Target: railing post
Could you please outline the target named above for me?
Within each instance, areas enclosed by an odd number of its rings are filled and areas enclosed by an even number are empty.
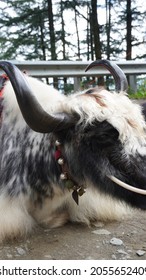
[[[74,90],[75,92],[80,90],[80,77],[74,77]]]
[[[136,75],[129,75],[128,79],[129,81],[130,90],[134,93],[136,93],[137,89],[137,82]]]

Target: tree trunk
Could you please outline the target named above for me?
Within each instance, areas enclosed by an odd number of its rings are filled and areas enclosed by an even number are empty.
[[[92,12],[92,31],[94,42],[94,50],[96,59],[101,59],[101,50],[100,35],[99,36],[100,31],[99,26],[97,12],[97,0],[91,0]]]
[[[51,58],[52,60],[56,60],[57,58],[56,54],[55,41],[55,33],[54,26],[53,15],[52,4],[52,0],[47,0],[48,6],[48,14],[49,26],[50,42]]]
[[[107,59],[110,59],[110,41],[111,25],[111,0],[106,0],[106,27],[107,43]]]
[[[63,1],[61,0],[60,5],[60,10],[61,14],[60,12],[61,20],[61,27],[62,31],[61,29],[61,34],[62,48],[63,60],[67,59],[66,58],[66,50],[65,35],[65,24],[63,14],[63,10],[64,12],[63,7]]]
[[[39,16],[40,28],[40,36],[41,46],[42,52],[43,60],[46,60],[46,50],[44,38],[45,38],[44,31],[44,22],[42,17],[42,13],[39,13],[38,16]]]
[[[87,6],[87,36],[86,34],[87,38],[86,36],[87,46],[87,62],[90,58],[90,8],[88,4]]]
[[[132,58],[132,15],[131,4],[131,0],[127,0],[126,15],[126,22],[127,26],[126,31],[127,29],[126,40],[126,60],[131,60]]]
[[[63,60],[66,60],[67,59],[66,54],[66,48],[65,33],[65,25],[63,11],[64,13],[63,6],[63,1],[61,0],[60,5],[60,10],[61,14],[60,12],[61,20],[61,29],[62,27],[61,33],[62,49],[62,56]],[[63,77],[64,89],[65,87],[65,86],[67,83],[67,77]]]
[[[46,48],[44,38],[45,38],[44,31],[44,21],[42,17],[42,13],[39,14],[40,26],[40,34],[41,46],[43,57],[42,55],[44,61],[45,59],[46,61]],[[50,78],[46,77],[46,83],[49,84],[49,79]]]
[[[77,16],[76,7],[74,11],[75,17],[75,23],[77,38],[77,54],[79,60],[80,58],[80,41],[78,27]]]
[[[53,60],[57,60],[56,50],[55,43],[55,32],[54,28],[53,13],[52,4],[52,0],[47,0],[48,8],[48,12],[49,28],[50,41],[50,45],[51,59]],[[55,88],[58,88],[58,80],[55,76],[53,79],[53,84]]]
[[[91,60],[94,60],[95,59],[94,54],[94,47],[93,32],[93,24],[92,15],[92,11],[90,11],[90,39],[91,53]]]
[[[94,45],[94,51],[96,60],[99,59],[101,59],[101,49],[100,34],[100,30],[98,21],[97,8],[97,0],[91,0],[92,16],[91,14],[92,26],[91,24],[93,37]],[[98,85],[103,86],[104,82],[104,78],[103,77],[99,77],[98,80]]]
[[[106,10],[106,28],[107,44],[107,49],[106,51],[107,59],[110,60],[110,43],[111,27],[111,0],[105,0]],[[106,84],[108,90],[109,88],[109,81],[110,77],[108,74],[106,77]]]

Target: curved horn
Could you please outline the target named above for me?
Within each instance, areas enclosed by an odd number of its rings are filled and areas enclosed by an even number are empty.
[[[118,185],[126,189],[139,194],[146,195],[146,190],[139,188],[134,187],[126,183],[125,183],[114,176],[111,175],[106,177],[110,178],[109,179]]]
[[[16,95],[17,100],[21,111],[24,118],[27,124],[35,131],[43,133],[46,133],[54,131],[59,131],[65,128],[69,127],[75,123],[75,118],[68,115],[69,114],[62,113],[54,114],[49,114],[43,110],[41,106],[38,102],[31,90],[27,81],[24,76],[21,72],[16,66],[11,63],[7,61],[0,61],[0,68],[1,68],[5,71],[9,78],[11,82]]]
[[[109,72],[113,75],[115,82],[115,87],[117,92],[123,91],[127,91],[128,87],[128,84],[127,79],[124,73],[119,66],[115,64],[115,63],[108,60],[97,60],[89,64],[85,70],[85,72],[92,68],[93,67],[98,66],[102,66],[109,70]]]

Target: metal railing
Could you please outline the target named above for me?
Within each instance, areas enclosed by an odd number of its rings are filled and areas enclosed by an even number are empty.
[[[94,76],[96,77],[104,75],[109,75],[109,71],[102,67],[95,67],[90,70],[86,73],[85,70],[88,65],[91,61],[20,61],[12,60],[14,61],[10,61],[17,66],[20,70],[25,70],[28,74],[32,76],[41,78],[52,77],[70,77],[74,78],[74,90],[78,90],[80,86],[80,79],[81,77]],[[136,78],[137,76],[142,74],[146,74],[146,61],[115,61],[115,62],[124,72],[129,78],[129,85],[131,89],[135,92],[136,90]],[[1,69],[0,71],[0,75],[2,73]]]

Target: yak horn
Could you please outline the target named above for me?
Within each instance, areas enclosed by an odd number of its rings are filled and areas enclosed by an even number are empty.
[[[118,185],[128,190],[142,195],[146,195],[146,190],[141,189],[137,188],[125,183],[114,176],[110,175],[112,176],[108,176],[109,179]]]
[[[6,73],[10,80],[14,90],[20,109],[24,118],[26,122],[30,128],[37,132],[46,133],[54,131],[54,132],[62,130],[71,126],[75,121],[74,117],[70,116],[67,113],[50,114],[44,111],[40,104],[38,102],[31,90],[29,85],[27,81],[22,73],[16,66],[11,63],[7,61],[0,61],[0,68],[2,68]]]
[[[128,87],[128,84],[127,79],[124,73],[119,66],[115,64],[115,63],[108,60],[97,60],[89,64],[85,70],[86,71],[87,71],[93,67],[98,66],[102,66],[109,70],[109,72],[113,75],[115,82],[115,88],[117,92],[123,91],[127,91]]]

